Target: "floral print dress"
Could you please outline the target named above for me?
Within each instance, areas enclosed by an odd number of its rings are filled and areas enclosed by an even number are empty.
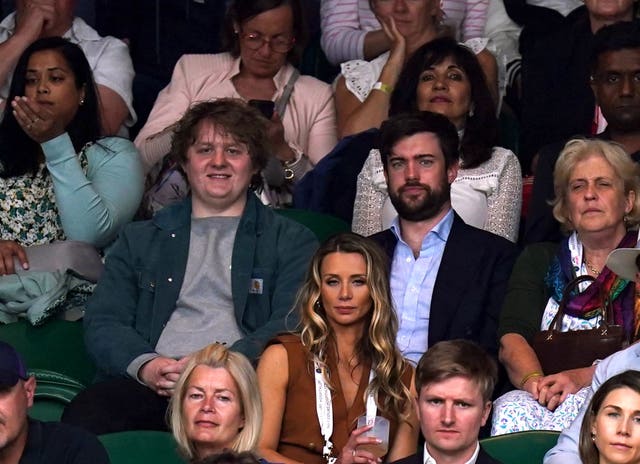
[[[8,178],[0,178],[0,239],[17,241],[21,246],[28,246],[49,243],[53,241],[66,239],[60,220],[52,180],[45,163],[42,163],[35,174],[30,173]],[[88,164],[85,152],[86,145],[79,155],[82,170],[86,173]],[[0,166],[0,172],[4,168]]]

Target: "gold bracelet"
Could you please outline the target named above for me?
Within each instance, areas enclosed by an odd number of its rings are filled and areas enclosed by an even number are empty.
[[[526,375],[525,375],[520,383],[520,389],[522,390],[527,382],[529,380],[535,377],[542,377],[543,373],[539,371],[534,371],[530,373]]]

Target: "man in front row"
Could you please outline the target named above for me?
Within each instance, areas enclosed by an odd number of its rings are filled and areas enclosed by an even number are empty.
[[[42,464],[46,463],[67,464],[108,464],[109,460],[107,453],[97,438],[85,430],[55,422],[42,422],[28,418],[27,411],[33,404],[36,385],[35,377],[27,375],[26,368],[20,356],[11,345],[0,341],[0,464]]]
[[[416,402],[416,410],[425,444],[416,454],[395,462],[394,464],[500,464],[481,449],[478,439],[479,430],[487,421],[491,408],[491,398],[497,379],[497,364],[481,347],[470,341],[458,339],[440,342],[432,346],[421,358],[415,373],[416,390],[418,394]]]
[[[194,105],[184,115],[174,133],[171,152],[184,171],[192,193],[183,202],[163,208],[149,221],[133,223],[127,226],[107,256],[104,272],[88,305],[84,320],[86,346],[102,375],[110,379],[97,383],[80,393],[65,410],[63,421],[83,426],[98,434],[130,429],[164,429],[167,402],[190,354],[217,340],[255,360],[269,339],[278,333],[294,327],[297,321],[286,319],[317,243],[315,236],[307,228],[280,215],[263,205],[249,188],[253,178],[265,166],[269,152],[265,118],[240,100],[220,99]]]
[[[416,363],[428,347],[440,341],[460,338],[475,341],[491,354],[497,357],[497,329],[499,314],[516,253],[515,246],[504,238],[466,224],[451,208],[450,188],[457,175],[459,138],[456,129],[445,116],[429,112],[396,115],[383,123],[380,136],[380,151],[390,199],[399,215],[390,228],[372,236],[386,251],[391,261],[391,290],[399,321],[398,344],[404,356]]]

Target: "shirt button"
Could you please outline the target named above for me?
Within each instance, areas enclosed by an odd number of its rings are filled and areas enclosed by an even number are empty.
[[[175,238],[176,236],[176,234],[175,233],[171,233],[171,238]]]
[[[168,282],[172,282],[173,280],[170,276],[167,280]]]
[[[407,263],[410,263],[411,262],[411,258],[409,257],[407,257],[406,260]]]

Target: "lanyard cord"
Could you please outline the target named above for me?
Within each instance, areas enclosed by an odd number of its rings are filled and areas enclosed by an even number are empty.
[[[333,431],[333,411],[332,406],[331,391],[329,387],[326,383],[321,364],[318,359],[314,359],[314,371],[316,394],[316,411],[320,427],[321,433],[324,439],[323,457],[328,464],[334,464],[338,458],[331,456],[333,445],[331,438]],[[377,413],[377,408],[373,394],[371,392],[367,395],[366,406],[366,415],[367,425],[373,424]],[[369,378],[369,385],[375,376],[373,367],[371,368]]]

